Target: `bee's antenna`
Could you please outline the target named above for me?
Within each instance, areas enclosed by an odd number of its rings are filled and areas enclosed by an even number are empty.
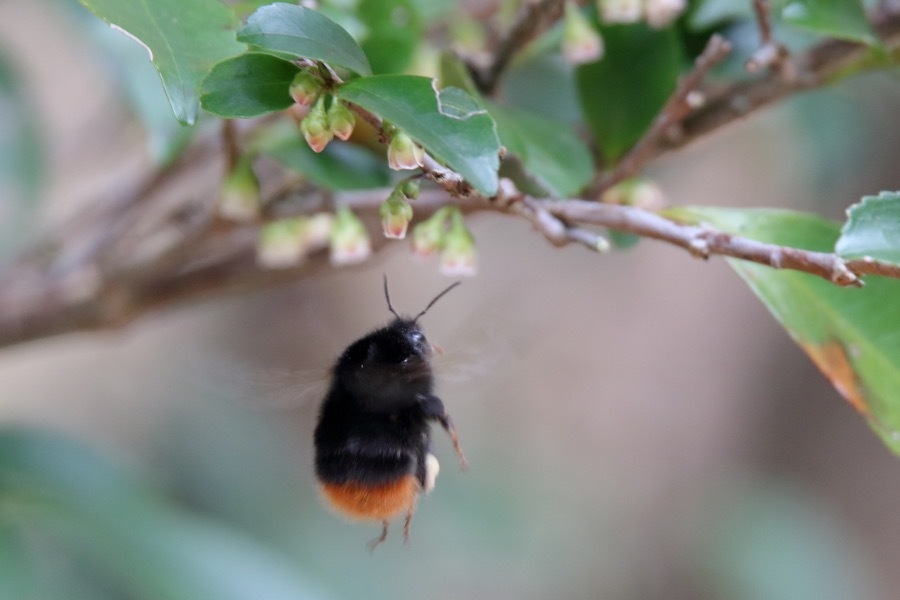
[[[389,311],[398,319],[402,318],[395,310],[392,305],[389,293],[388,280],[385,273],[383,277],[384,285],[384,291]]]
[[[419,313],[412,321],[415,322],[421,317],[426,314],[429,309],[441,298],[454,288],[461,284],[461,281],[457,281],[445,289],[441,292],[426,306],[424,310]]]

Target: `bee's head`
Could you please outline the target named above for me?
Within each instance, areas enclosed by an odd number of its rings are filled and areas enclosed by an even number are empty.
[[[417,321],[440,298],[459,283],[454,283],[433,299],[423,311],[413,318],[403,317],[396,312],[391,304],[385,277],[385,293],[389,310],[396,318],[385,327],[377,330],[358,340],[346,349],[337,364],[335,375],[349,392],[371,411],[386,412],[418,402],[421,395],[430,393],[432,389],[431,347]]]

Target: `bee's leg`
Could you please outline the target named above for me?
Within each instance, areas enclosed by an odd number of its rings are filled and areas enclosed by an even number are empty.
[[[447,432],[451,440],[462,471],[468,470],[468,462],[461,448],[457,432],[452,420],[439,397],[432,395],[428,395],[420,397],[420,403],[424,412],[428,417],[436,419]]]
[[[409,508],[406,514],[403,527],[403,531],[404,545],[409,545],[410,541],[410,528],[413,515],[415,510],[416,504],[414,501],[413,503]]]
[[[370,553],[381,543],[385,541],[388,533],[389,521],[383,521],[383,527],[382,532],[380,536],[368,542],[367,547]]]

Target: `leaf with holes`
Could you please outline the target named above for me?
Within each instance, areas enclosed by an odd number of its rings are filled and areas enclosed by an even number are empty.
[[[848,219],[843,228],[835,248],[838,254],[846,258],[860,258],[868,256],[878,260],[900,265],[900,192],[883,192],[878,196],[864,197],[861,202],[854,205],[848,209]]]
[[[463,90],[452,87],[437,91],[433,80],[425,77],[402,75],[382,75],[353,80],[336,90],[339,97],[360,106],[403,130],[437,159],[464,177],[473,187],[486,196],[492,196],[497,192],[500,144],[493,119],[483,107]]]
[[[900,316],[900,280],[868,276],[864,288],[842,288],[807,273],[780,270],[736,259],[728,259],[731,265],[836,388],[868,421],[886,444],[896,453],[900,454]],[[728,232],[769,243],[831,253],[840,232],[837,224],[815,216],[790,211],[725,209],[701,207],[683,207],[666,211],[669,216],[693,223],[704,222]]]
[[[82,4],[103,20],[143,45],[150,54],[150,59],[158,71],[170,103],[177,119],[184,124],[193,125],[199,109],[198,89],[202,80],[212,66],[224,59],[242,53],[246,48],[235,41],[235,29],[238,23],[233,13],[218,0],[161,0],[124,2],[120,0],[81,0]]]

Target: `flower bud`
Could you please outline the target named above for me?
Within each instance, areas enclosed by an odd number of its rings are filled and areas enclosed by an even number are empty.
[[[335,98],[328,112],[328,122],[330,130],[335,137],[345,141],[350,138],[356,123],[355,117],[353,113],[349,108]]]
[[[412,232],[412,249],[414,254],[421,258],[426,258],[442,248],[443,246],[446,229],[446,223],[452,207],[446,206],[437,210],[431,217],[415,226]]]
[[[250,157],[243,156],[234,166],[230,173],[226,176],[221,185],[218,200],[218,211],[221,217],[231,220],[242,222],[253,221],[258,217],[260,208],[260,189],[259,182],[252,168]]]
[[[607,24],[622,23],[633,23],[637,22],[641,19],[643,10],[643,0],[599,0],[598,8],[603,22]]]
[[[391,140],[388,150],[388,160],[390,168],[394,170],[415,169],[424,165],[424,150],[417,144],[406,134],[400,130],[396,130]]]
[[[686,5],[685,0],[645,0],[645,7],[646,19],[649,25],[655,28],[663,28],[667,26],[681,14],[685,11]]]
[[[296,103],[303,106],[311,106],[319,96],[323,88],[321,80],[316,76],[305,70],[301,70],[295,76],[289,88],[289,93]]]
[[[331,264],[338,266],[358,263],[367,259],[371,253],[371,246],[369,237],[364,225],[348,207],[342,206],[337,209],[331,229],[330,244],[331,248],[330,257]]]
[[[324,212],[317,213],[308,218],[304,233],[303,240],[305,251],[308,254],[321,249],[329,245],[331,233],[334,221],[334,217],[331,213]]]
[[[276,269],[293,267],[301,263],[305,257],[304,236],[307,226],[306,219],[299,217],[281,219],[264,225],[261,229],[257,246],[257,263],[261,266]]]
[[[333,134],[329,126],[328,117],[324,107],[324,95],[316,103],[300,124],[301,131],[311,149],[318,153],[322,151],[333,138]]]
[[[420,182],[416,179],[409,179],[404,181],[400,187],[400,191],[407,199],[414,200],[418,198],[420,191]]]
[[[569,64],[576,65],[585,64],[599,60],[604,52],[603,43],[599,33],[572,0],[568,0],[565,5],[565,17],[562,47],[564,57]]]
[[[398,190],[394,190],[386,201],[382,203],[379,209],[379,213],[385,237],[393,239],[401,239],[405,238],[408,225],[413,216],[413,210],[406,198]]]
[[[475,248],[474,238],[466,226],[461,212],[457,208],[452,215],[450,228],[445,237],[440,259],[440,273],[449,276],[474,276],[477,271],[477,256]]]
[[[642,178],[632,178],[622,182],[605,191],[601,198],[602,202],[613,204],[628,205],[652,211],[661,210],[667,203],[667,199],[661,188],[653,181]]]

